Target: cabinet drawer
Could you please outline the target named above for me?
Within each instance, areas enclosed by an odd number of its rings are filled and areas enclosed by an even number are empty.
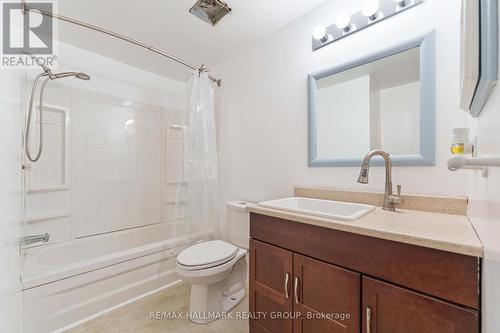
[[[274,245],[355,271],[359,272],[443,299],[475,309],[479,309],[478,279],[479,258],[386,240],[325,228],[294,222],[272,217],[251,213],[250,233],[251,237]]]
[[[479,329],[478,312],[464,308],[383,282],[370,278],[364,277],[362,285],[363,294],[362,321],[362,333],[477,333]]]

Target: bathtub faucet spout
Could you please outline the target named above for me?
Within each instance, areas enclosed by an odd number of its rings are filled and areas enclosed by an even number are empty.
[[[21,240],[21,246],[27,246],[36,243],[41,242],[46,243],[49,241],[50,235],[47,233],[44,234],[36,235],[22,237]]]

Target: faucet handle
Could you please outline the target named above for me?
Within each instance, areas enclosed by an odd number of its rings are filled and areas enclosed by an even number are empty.
[[[399,205],[401,201],[401,190],[402,186],[398,184],[397,187],[397,193],[395,196],[394,194],[389,196],[389,201],[393,206],[395,205]]]

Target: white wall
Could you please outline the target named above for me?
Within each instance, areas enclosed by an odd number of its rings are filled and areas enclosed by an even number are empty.
[[[22,121],[22,108],[21,97],[24,91],[23,86],[24,71],[20,69],[2,69],[0,73],[0,150],[1,154],[0,167],[0,332],[21,333],[21,317],[20,276],[19,242],[21,222],[21,202],[22,178],[21,169]]]
[[[483,332],[492,333],[500,332],[500,318],[499,314],[500,304],[500,185],[500,168],[490,168],[488,178],[483,178],[479,172],[468,172],[461,175],[468,178],[468,189],[469,205],[468,214],[484,246],[483,277]],[[478,139],[477,151],[480,156],[500,156],[500,87],[497,86],[488,101],[479,118],[469,118],[469,124],[472,128],[471,136],[477,135]]]
[[[464,195],[466,186],[462,176],[448,171],[446,161],[449,156],[449,145],[452,127],[464,126],[467,116],[459,111],[459,54],[460,0],[427,0],[421,5],[317,51],[311,52],[311,33],[316,24],[331,24],[340,11],[354,12],[362,7],[362,0],[350,1],[329,1],[282,28],[257,45],[252,46],[218,65],[214,70],[223,80],[223,86],[219,91],[219,120],[221,187],[223,200],[243,199],[255,201],[290,196],[294,185],[299,184],[382,191],[384,181],[383,168],[374,168],[371,173],[370,184],[365,186],[355,183],[360,169],[355,167],[335,168],[307,168],[307,74],[344,63],[362,55],[386,48],[435,30],[437,66],[436,167],[394,167],[394,182],[403,184],[403,192],[450,195]]]
[[[360,8],[362,1],[329,1],[291,23],[257,45],[252,46],[219,65],[216,70],[223,79],[224,85],[219,92],[221,186],[223,200],[242,199],[257,201],[291,195],[294,184],[306,184],[359,189],[382,190],[383,178],[381,167],[373,171],[369,187],[355,184],[358,168],[307,168],[307,74],[345,62],[366,50],[371,52],[436,29],[437,83],[437,162],[435,167],[400,167],[394,169],[395,182],[403,184],[403,191],[423,194],[468,195],[470,200],[468,213],[485,247],[483,283],[483,332],[491,333],[500,331],[500,318],[497,311],[500,306],[500,197],[500,170],[491,167],[489,178],[483,179],[479,173],[467,172],[450,173],[446,167],[452,128],[469,124],[477,134],[479,156],[500,155],[500,88],[496,88],[480,117],[474,120],[459,110],[459,35],[460,1],[427,0],[420,6],[316,52],[311,52],[310,39],[311,31],[316,24],[330,24],[341,10],[352,11]]]

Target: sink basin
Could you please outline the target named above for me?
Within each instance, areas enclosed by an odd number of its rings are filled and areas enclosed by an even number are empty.
[[[335,219],[339,220],[350,221],[356,220],[369,213],[375,210],[375,206],[354,203],[342,202],[327,200],[298,197],[290,197],[271,201],[259,202],[258,205],[262,207],[287,211],[308,215]]]

